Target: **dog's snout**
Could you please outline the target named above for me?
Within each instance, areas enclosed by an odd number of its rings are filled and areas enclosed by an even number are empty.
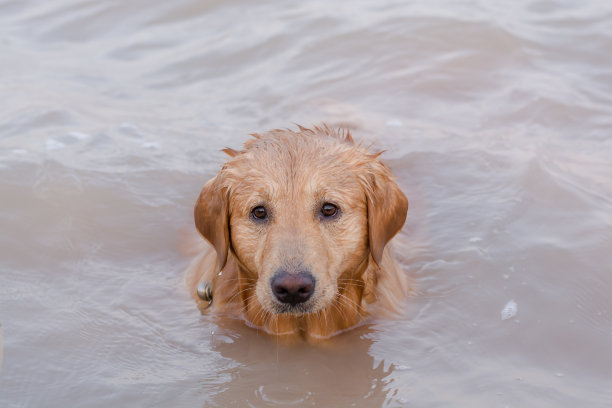
[[[272,279],[271,282],[272,291],[274,295],[280,302],[295,305],[307,301],[313,294],[315,286],[315,281],[312,275],[307,272],[301,272],[296,274],[292,274],[285,271],[281,271],[276,273]]]

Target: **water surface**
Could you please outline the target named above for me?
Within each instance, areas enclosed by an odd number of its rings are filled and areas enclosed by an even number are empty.
[[[58,0],[53,2],[0,0],[0,236],[0,322],[4,350],[0,376],[0,407],[113,406],[322,406],[611,407],[612,395],[612,5],[606,1],[361,2],[203,1],[126,1]],[[190,260],[178,250],[179,237],[192,227],[191,210],[201,187],[221,166],[224,146],[238,148],[250,132],[322,121],[353,127],[356,138],[381,149],[411,203],[407,222],[397,241],[398,259],[415,284],[415,294],[405,303],[406,317],[399,321],[378,321],[337,337],[328,347],[283,346],[240,323],[200,315],[183,287],[182,272]]]

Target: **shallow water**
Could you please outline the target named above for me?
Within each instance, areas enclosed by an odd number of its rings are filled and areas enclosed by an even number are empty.
[[[612,401],[612,6],[608,1],[345,2],[331,6],[328,2],[160,1],[99,2],[90,0],[0,1],[0,257],[0,334],[4,349],[0,377],[0,407],[113,406],[330,406],[611,407]],[[190,260],[178,250],[179,237],[192,226],[191,209],[201,187],[221,166],[223,146],[239,147],[250,132],[322,121],[353,126],[355,137],[380,148],[411,203],[406,225],[397,242],[398,257],[415,284],[415,294],[406,303],[405,320],[379,321],[344,334],[325,347],[283,346],[239,322],[226,322],[200,315],[182,285],[182,271]]]

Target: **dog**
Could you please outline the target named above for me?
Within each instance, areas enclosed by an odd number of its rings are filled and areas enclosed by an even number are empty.
[[[187,284],[201,311],[213,310],[217,314],[241,317],[251,326],[273,335],[310,339],[325,339],[358,325],[369,316],[401,314],[403,301],[409,290],[408,279],[392,256],[388,243],[401,229],[407,216],[408,202],[389,169],[379,159],[381,152],[373,152],[353,140],[350,131],[323,125],[310,128],[298,126],[298,130],[274,130],[252,135],[241,150],[222,149],[229,157],[218,174],[204,185],[194,208],[195,227],[210,245],[199,253],[190,266],[187,275]]]

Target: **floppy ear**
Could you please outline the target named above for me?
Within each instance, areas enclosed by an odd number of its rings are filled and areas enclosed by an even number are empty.
[[[217,272],[222,270],[226,263],[228,254],[230,237],[229,222],[229,200],[227,188],[221,188],[217,186],[217,179],[216,177],[206,183],[201,192],[194,208],[194,217],[196,227],[203,237],[215,248],[217,255]]]
[[[371,190],[367,192],[367,206],[370,250],[373,260],[379,265],[381,263],[385,246],[401,229],[405,221],[409,202],[395,181],[385,174],[375,175]]]

